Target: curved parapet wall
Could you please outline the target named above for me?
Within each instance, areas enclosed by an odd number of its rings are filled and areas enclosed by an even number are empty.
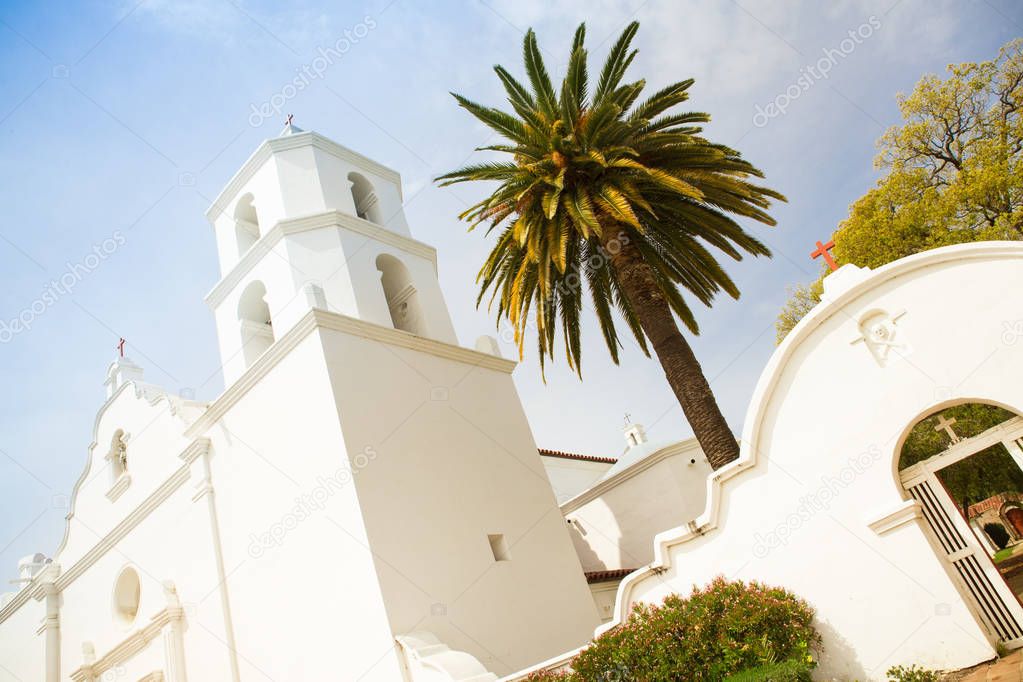
[[[946,563],[936,553],[930,531],[897,477],[897,453],[906,432],[920,417],[946,406],[969,401],[992,402],[1023,414],[1023,334],[1023,243],[981,242],[937,249],[896,261],[874,271],[845,267],[827,279],[825,300],[801,321],[774,353],[759,380],[745,420],[739,459],[707,477],[707,507],[695,521],[657,535],[653,563],[629,575],[620,585],[613,618],[600,632],[622,623],[636,602],[658,602],[671,592],[684,593],[718,575],[783,585],[806,599],[816,608],[825,646],[820,673],[859,679],[880,679],[891,665],[916,663],[939,669],[961,668],[994,656],[993,640]]]

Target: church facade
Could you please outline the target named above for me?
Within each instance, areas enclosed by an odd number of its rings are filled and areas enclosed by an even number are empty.
[[[476,350],[459,346],[439,287],[435,250],[411,237],[402,209],[398,174],[317,134],[288,126],[282,135],[261,145],[224,189],[207,214],[215,232],[222,277],[206,298],[215,315],[226,390],[210,404],[185,399],[145,382],[142,369],[123,357],[109,371],[84,471],[74,489],[65,535],[52,559],[37,556],[22,567],[23,586],[0,607],[0,661],[14,680],[106,680],[493,680],[585,643],[600,620],[510,375],[514,366],[485,341]]]

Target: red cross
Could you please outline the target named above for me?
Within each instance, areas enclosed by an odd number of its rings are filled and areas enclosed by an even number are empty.
[[[126,344],[126,340],[124,338],[120,338],[119,344],[117,346],[121,358],[123,358],[125,354],[124,352],[124,348]]]
[[[810,253],[812,260],[822,256],[829,267],[833,271],[837,270],[839,266],[829,252],[835,245],[833,239],[825,244],[818,240],[816,243],[816,250]]]

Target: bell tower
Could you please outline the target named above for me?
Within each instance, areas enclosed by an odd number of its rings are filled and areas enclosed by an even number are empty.
[[[421,663],[427,678],[489,681],[585,643],[600,620],[512,380],[515,362],[501,357],[493,343],[459,347],[438,281],[435,249],[412,238],[404,215],[399,174],[318,134],[287,126],[280,136],[263,143],[235,175],[207,213],[215,231],[223,276],[206,298],[216,318],[227,389],[189,429],[192,436],[209,438],[218,496],[225,565],[245,565],[231,580],[231,604],[237,605],[237,650],[258,658],[261,675],[285,680],[300,670],[302,679],[396,680]]]
[[[279,136],[261,143],[205,213],[215,232],[222,278],[205,298],[215,315],[226,386],[234,382],[313,307],[443,342],[456,343],[453,327],[438,283],[435,249],[412,238],[404,214],[399,174],[316,133],[288,124]]]

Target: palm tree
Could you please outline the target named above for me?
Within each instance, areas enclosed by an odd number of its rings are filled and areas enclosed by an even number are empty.
[[[694,335],[699,331],[683,291],[708,307],[720,289],[737,299],[739,291],[707,246],[740,261],[743,253],[770,256],[768,248],[736,224],[735,215],[774,225],[766,211],[772,199],[785,200],[779,193],[748,181],[763,174],[733,150],[698,136],[709,116],[703,113],[667,113],[687,99],[692,79],[672,84],[639,102],[645,81],[622,82],[637,52],[629,47],[639,27],[635,21],[626,28],[609,53],[593,92],[589,94],[584,24],[576,32],[560,94],[553,87],[531,29],[524,38],[524,59],[529,89],[499,65],[494,67],[515,114],[484,106],[452,93],[460,105],[506,140],[479,149],[511,155],[511,160],[476,163],[436,178],[442,186],[469,181],[497,181],[497,189],[460,216],[474,227],[488,222],[487,234],[500,227],[498,240],[479,273],[479,304],[489,290],[491,305],[496,301],[498,322],[505,317],[514,328],[520,354],[530,326],[535,326],[542,371],[545,358],[553,354],[557,330],[560,325],[570,366],[581,376],[580,316],[586,285],[611,358],[618,363],[620,343],[614,320],[616,310],[647,355],[649,341],[684,412],[712,466],[717,468],[738,457],[738,444],[723,417],[699,363],[675,321],[677,316]]]

